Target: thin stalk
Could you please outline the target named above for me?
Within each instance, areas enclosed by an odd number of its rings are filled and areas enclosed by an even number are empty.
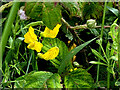
[[[2,49],[1,44],[0,47],[0,82],[2,82],[2,55],[1,51]],[[0,14],[0,40],[1,42],[2,30],[2,14]],[[0,84],[0,87],[2,87],[2,84]],[[1,3],[0,3],[1,6],[3,4]]]
[[[107,3],[107,0],[106,0],[104,5],[104,9],[102,21],[101,32],[100,39],[102,40],[103,34],[104,25],[105,19],[105,15]],[[100,64],[98,64],[97,69],[97,77],[96,82],[100,81],[99,80],[99,74],[100,68]],[[101,47],[99,45],[99,52],[101,55]],[[100,59],[98,57],[98,62],[100,62]],[[101,41],[101,46],[102,44],[102,43]]]
[[[18,11],[20,2],[14,2],[12,8],[11,8],[9,16],[6,22],[5,27],[3,31],[1,43],[0,43],[2,47],[2,56],[3,56],[5,49],[5,48],[9,35],[11,31],[11,27],[13,23],[16,16],[17,12]]]
[[[118,31],[118,60],[119,70],[119,74],[120,72],[120,26],[119,24]]]
[[[108,70],[107,75],[107,88],[110,88],[110,72]],[[108,62],[108,64],[108,69],[110,66]]]
[[[35,59],[35,55],[34,51],[32,51],[32,55],[33,55],[31,63],[32,63],[32,66],[34,71],[38,71],[37,59],[36,61]]]
[[[96,81],[98,84],[99,78],[100,66],[100,64],[98,64],[97,67],[97,74]],[[101,55],[101,49],[99,45],[99,52]],[[98,62],[100,62],[100,58],[98,58]]]
[[[104,7],[104,9],[102,21],[101,30],[101,34],[100,39],[102,39],[103,35],[104,24],[105,20],[105,15],[107,3],[107,0],[106,1]],[[101,41],[101,43],[102,43],[102,42]]]
[[[32,57],[32,52],[28,63],[28,64],[26,72],[27,75],[29,68]]]

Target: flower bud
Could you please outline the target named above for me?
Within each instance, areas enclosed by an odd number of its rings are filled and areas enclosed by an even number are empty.
[[[87,27],[90,29],[95,28],[97,23],[96,22],[96,21],[92,19],[88,19],[90,20],[87,20]]]

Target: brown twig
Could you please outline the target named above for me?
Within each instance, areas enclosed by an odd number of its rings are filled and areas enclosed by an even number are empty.
[[[74,30],[81,29],[88,29],[87,25],[85,24],[83,25],[71,26],[67,23],[69,22],[65,22],[67,21],[63,18],[61,18],[62,22],[66,24],[67,27]],[[104,28],[110,28],[110,26],[104,26]],[[101,26],[97,26],[94,28],[101,28]]]

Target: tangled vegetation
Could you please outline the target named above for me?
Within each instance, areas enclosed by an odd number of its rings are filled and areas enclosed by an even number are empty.
[[[0,45],[1,57],[2,64],[0,68],[2,79],[0,88],[61,88],[120,88],[120,18],[120,1],[118,2],[3,2],[1,8],[0,6],[0,11],[2,15],[0,26],[2,29],[1,41]]]

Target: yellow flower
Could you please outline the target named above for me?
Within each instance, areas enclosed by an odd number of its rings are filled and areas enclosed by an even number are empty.
[[[56,37],[59,31],[59,28],[62,26],[59,24],[57,24],[56,27],[55,26],[53,30],[52,30],[47,27],[45,28],[44,32],[41,32],[41,36],[45,37],[54,38]]]
[[[24,42],[30,44],[26,47],[29,49],[36,50],[38,52],[40,52],[42,47],[43,47],[43,44],[37,41],[37,37],[35,33],[34,34],[34,30],[30,25],[29,30],[24,36],[25,38]]]
[[[43,47],[43,44],[39,42],[35,41],[31,43],[27,46],[28,49],[37,50],[35,51],[40,52],[42,47]]]
[[[29,30],[24,36],[25,38],[24,42],[27,43],[31,43],[35,41],[37,41],[37,37],[35,33],[34,34],[34,30],[30,25]]]
[[[70,72],[77,70],[77,68],[73,68],[75,69],[70,69]]]
[[[38,57],[39,57],[46,60],[51,60],[58,56],[59,52],[59,48],[58,47],[54,47],[50,49],[44,54],[40,53],[38,53]]]

